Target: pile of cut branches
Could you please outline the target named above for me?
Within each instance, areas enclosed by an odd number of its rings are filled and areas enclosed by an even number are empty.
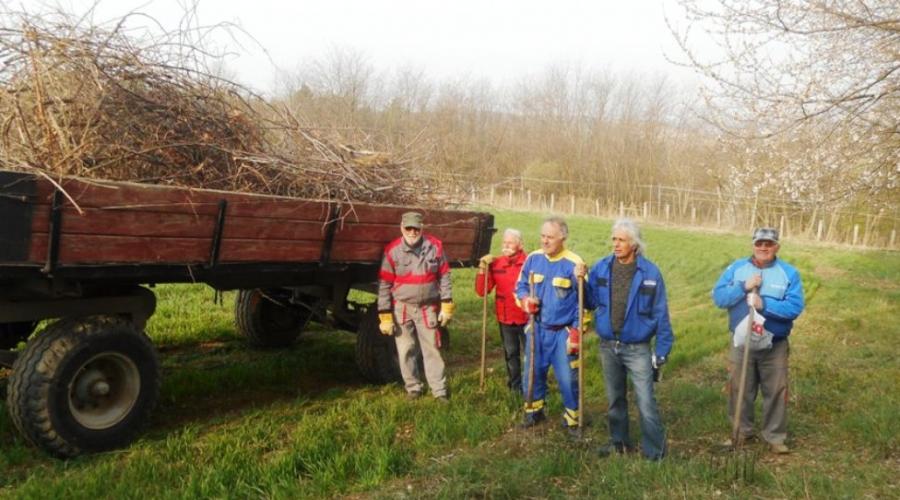
[[[351,142],[368,136],[308,127],[296,113],[276,108],[245,87],[218,76],[207,68],[217,60],[201,43],[209,29],[195,26],[168,32],[133,31],[126,28],[129,15],[113,24],[94,25],[88,16],[77,17],[61,12],[39,15],[7,10],[0,15],[0,169],[35,170],[56,178],[66,175],[306,197],[389,203],[430,205],[440,202],[438,193],[418,177],[420,158],[378,153],[376,144]]]

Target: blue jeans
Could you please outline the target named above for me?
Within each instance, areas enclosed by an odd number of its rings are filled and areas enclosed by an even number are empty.
[[[640,417],[642,454],[648,459],[660,459],[666,454],[666,443],[665,430],[660,418],[654,394],[652,377],[651,350],[649,343],[626,344],[615,341],[601,340],[600,353],[608,402],[608,418],[611,440],[613,444],[630,447],[626,379],[630,375],[637,400]]]

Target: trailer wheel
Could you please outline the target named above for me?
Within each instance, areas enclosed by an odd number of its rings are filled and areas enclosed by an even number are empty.
[[[0,323],[0,349],[12,349],[16,347],[18,343],[27,339],[37,326],[37,321],[25,321],[23,322]]]
[[[286,293],[275,290],[254,290],[240,290],[237,295],[235,309],[235,323],[240,333],[245,336],[250,344],[255,347],[271,348],[286,347],[292,344],[302,331],[313,315],[312,311],[298,306],[287,305],[290,298]]]
[[[146,335],[125,319],[112,316],[97,316],[88,318],[61,320],[51,325],[27,346],[15,363],[10,377],[7,402],[13,422],[28,441],[52,454],[63,458],[125,446],[132,441],[148,418],[158,398],[160,383],[159,365],[155,350]]]
[[[393,338],[381,334],[379,328],[379,322],[376,309],[372,307],[363,315],[357,331],[356,350],[356,360],[358,368],[365,379],[371,383],[382,384],[396,382],[401,380],[397,350],[395,342]]]

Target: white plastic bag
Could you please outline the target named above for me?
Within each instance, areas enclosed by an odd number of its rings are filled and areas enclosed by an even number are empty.
[[[750,312],[736,327],[733,337],[733,343],[735,347],[743,346],[749,332],[750,336],[750,350],[756,351],[770,349],[772,345],[773,334],[764,328],[765,317],[751,307]]]

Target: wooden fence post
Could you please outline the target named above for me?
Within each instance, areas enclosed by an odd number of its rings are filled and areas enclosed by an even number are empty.
[[[782,238],[783,237],[785,236],[784,232],[785,224],[785,218],[783,214],[780,216],[779,227],[779,234]]]
[[[670,211],[670,206],[667,202],[667,204],[665,204],[665,222],[669,223]]]
[[[550,200],[549,211],[552,212],[554,211],[555,203],[555,193],[551,193],[550,196]]]
[[[624,206],[624,202],[622,201],[620,201],[619,206],[619,216],[620,218],[624,217],[624,210],[625,212]]]
[[[648,211],[648,207],[649,203],[644,201],[642,211],[642,215],[643,219],[647,219],[649,215]],[[651,196],[652,194],[652,189],[651,191]]]
[[[571,195],[570,204],[570,212],[571,214],[575,214],[575,207],[576,205],[575,194]]]
[[[595,200],[595,216],[599,218],[600,216],[600,200],[601,199],[597,198]]]
[[[691,208],[691,223],[692,225],[696,225],[696,208],[697,207],[693,206]]]
[[[816,240],[819,241],[823,240],[822,239],[823,233],[824,220],[823,219],[819,219],[817,226]]]
[[[896,229],[892,229],[889,242],[889,248],[893,248],[895,244],[896,238]]]
[[[859,224],[857,223],[858,224],[854,224],[853,232],[852,245],[855,246],[857,245],[859,233]]]
[[[508,192],[508,207],[511,208],[513,207],[513,192],[511,188]]]

